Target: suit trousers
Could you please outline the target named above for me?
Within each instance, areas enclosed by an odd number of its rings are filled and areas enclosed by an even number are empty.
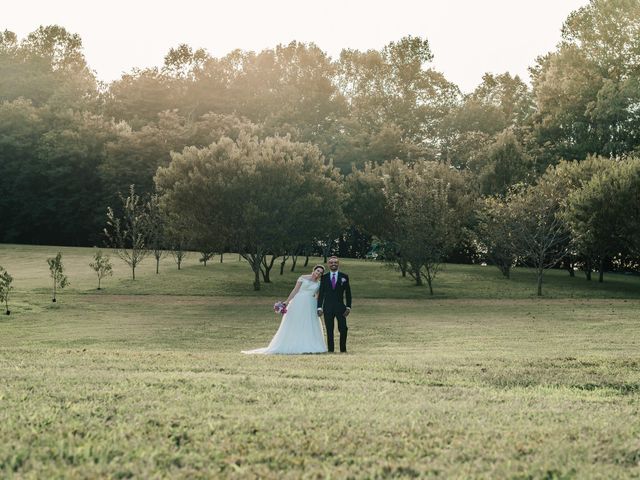
[[[339,313],[332,311],[324,311],[324,316],[327,338],[327,347],[329,352],[334,352],[334,330],[335,320],[337,320],[339,334],[340,334],[340,352],[346,352],[346,344],[348,328],[346,318],[343,313]]]

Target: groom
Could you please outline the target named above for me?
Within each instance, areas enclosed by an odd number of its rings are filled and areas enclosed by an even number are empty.
[[[328,352],[334,352],[334,320],[337,319],[339,334],[340,332],[340,352],[346,352],[347,327],[346,318],[350,312],[352,299],[349,278],[347,275],[339,271],[339,261],[337,257],[333,256],[328,259],[329,272],[324,274],[321,279],[317,305],[319,317],[324,315],[326,330]]]

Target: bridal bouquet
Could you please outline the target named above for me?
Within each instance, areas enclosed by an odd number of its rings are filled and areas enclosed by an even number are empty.
[[[283,302],[276,302],[274,305],[274,312],[283,315],[287,312],[287,307],[285,303]]]

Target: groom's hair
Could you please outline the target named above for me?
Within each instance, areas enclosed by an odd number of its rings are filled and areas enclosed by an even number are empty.
[[[313,269],[314,271],[317,268],[322,268],[323,272],[325,271],[325,267],[323,265],[319,264],[318,264],[314,266]]]
[[[339,258],[337,256],[333,255],[328,258],[329,259],[334,259],[339,260]]]

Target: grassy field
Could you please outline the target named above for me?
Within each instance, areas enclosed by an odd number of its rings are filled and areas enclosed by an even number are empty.
[[[100,292],[90,269],[91,249],[0,245],[0,262],[16,279],[11,315],[0,319],[0,478],[503,478],[526,479],[640,478],[640,277],[607,275],[604,284],[569,277],[566,272],[551,272],[546,278],[544,299],[536,298],[533,272],[517,268],[511,280],[503,280],[496,268],[448,265],[436,280],[434,297],[379,263],[343,261],[343,270],[351,275],[355,309],[350,319],[349,354],[257,357],[242,355],[239,350],[266,346],[279,322],[270,309],[274,301],[285,297],[299,273],[273,274],[273,283],[253,293],[250,268],[233,254],[202,267],[193,254],[180,272],[168,257],[156,276],[151,259],[145,260],[134,283],[120,261],[114,258],[115,276],[105,280]],[[51,304],[46,258],[61,250],[71,285]]]

